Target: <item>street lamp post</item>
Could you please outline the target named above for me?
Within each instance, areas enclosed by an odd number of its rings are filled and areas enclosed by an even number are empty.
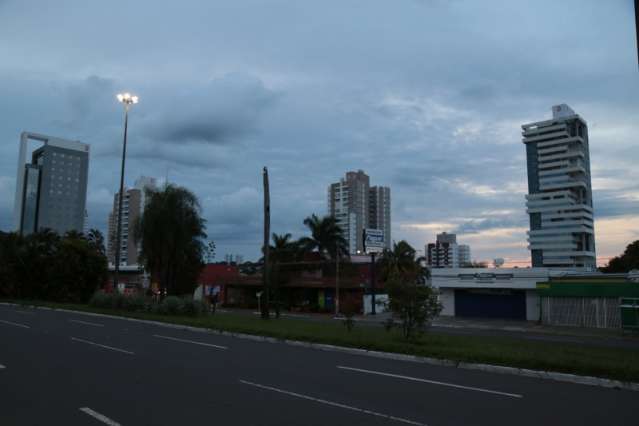
[[[128,121],[128,112],[131,105],[138,103],[138,96],[132,95],[129,93],[117,94],[118,101],[124,105],[125,113],[123,144],[121,166],[120,186],[119,190],[117,222],[116,241],[116,246],[114,262],[114,289],[117,289],[119,278],[120,255],[121,247],[121,233],[122,211],[122,201],[124,197],[124,177],[127,139]]]

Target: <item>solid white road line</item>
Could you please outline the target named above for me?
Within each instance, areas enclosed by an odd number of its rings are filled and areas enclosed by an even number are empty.
[[[99,327],[104,327],[104,325],[103,324],[88,322],[80,320],[76,320],[70,319],[67,321],[72,322],[87,325]]]
[[[109,346],[100,344],[79,338],[71,337],[71,340],[81,342],[99,347],[107,349],[124,353],[132,355],[134,355],[134,352],[129,351]]]
[[[383,376],[396,378],[413,381],[426,383],[456,388],[461,389],[481,392],[516,398],[521,398],[524,396],[520,394],[509,393],[486,389],[482,388],[459,385],[451,383],[437,381],[413,377],[388,373],[343,366],[337,366],[338,369],[346,370],[370,374]]]
[[[166,336],[158,335],[153,335],[153,337],[159,338],[176,341],[185,343],[189,343],[202,346],[211,347],[219,349],[223,349],[225,350],[229,348],[225,346],[224,346],[194,341]]]
[[[79,410],[100,421],[107,425],[112,426],[121,426],[120,423],[116,422],[101,414],[87,407],[81,407],[83,408],[79,408]]]
[[[31,327],[26,325],[12,322],[4,320],[0,320],[0,323],[4,323],[10,325],[16,326],[29,329]]]
[[[363,409],[339,403],[325,400],[301,394],[280,389],[255,383],[243,380],[239,380],[241,383],[259,388],[276,392],[299,398],[308,400],[323,404],[354,411],[403,423],[418,426],[426,426],[426,424],[411,420]]]

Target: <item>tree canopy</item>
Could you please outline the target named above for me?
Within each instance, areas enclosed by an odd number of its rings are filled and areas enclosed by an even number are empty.
[[[415,258],[416,250],[405,241],[394,243],[392,250],[385,250],[380,262],[382,269],[382,275],[389,298],[387,306],[400,321],[403,335],[407,339],[411,339],[423,331],[425,327],[441,310],[441,305],[438,301],[437,294],[431,286],[426,284],[426,279],[429,274],[429,270],[421,266],[422,258]]]
[[[207,236],[205,232],[205,221],[201,216],[201,209],[198,199],[192,192],[185,188],[169,184],[158,190],[146,189],[147,202],[143,212],[134,227],[134,237],[141,245],[140,259],[151,276],[167,294],[177,295],[190,294],[195,290],[198,277],[204,265],[202,261],[205,250],[204,240]]]
[[[604,272],[612,273],[627,272],[634,269],[639,269],[639,239],[627,245],[623,254],[612,258],[606,266],[600,269]]]
[[[91,296],[107,279],[107,260],[103,248],[94,242],[103,237],[99,231],[94,230],[93,235],[94,241],[77,232],[70,232],[61,237],[51,230],[45,229],[25,236],[14,233],[0,233],[0,296],[65,302],[87,302]]]

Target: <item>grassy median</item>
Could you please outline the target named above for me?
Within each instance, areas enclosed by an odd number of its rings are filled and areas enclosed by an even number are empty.
[[[49,307],[108,314],[226,331],[268,336],[278,338],[330,344],[342,346],[431,357],[456,361],[473,362],[602,377],[626,381],[639,381],[639,349],[599,347],[569,343],[545,342],[502,337],[433,334],[428,333],[415,341],[406,342],[398,331],[387,331],[382,327],[357,326],[349,333],[340,321],[328,322],[319,322],[287,318],[263,320],[256,316],[228,313],[220,313],[196,317],[174,316],[96,308],[87,305],[20,302],[24,305],[43,305]]]

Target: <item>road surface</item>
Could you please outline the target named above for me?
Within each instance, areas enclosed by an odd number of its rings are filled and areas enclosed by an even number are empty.
[[[376,358],[243,339],[122,320],[55,311],[0,305],[0,425],[240,425],[430,425],[638,425],[639,393],[634,392]]]

